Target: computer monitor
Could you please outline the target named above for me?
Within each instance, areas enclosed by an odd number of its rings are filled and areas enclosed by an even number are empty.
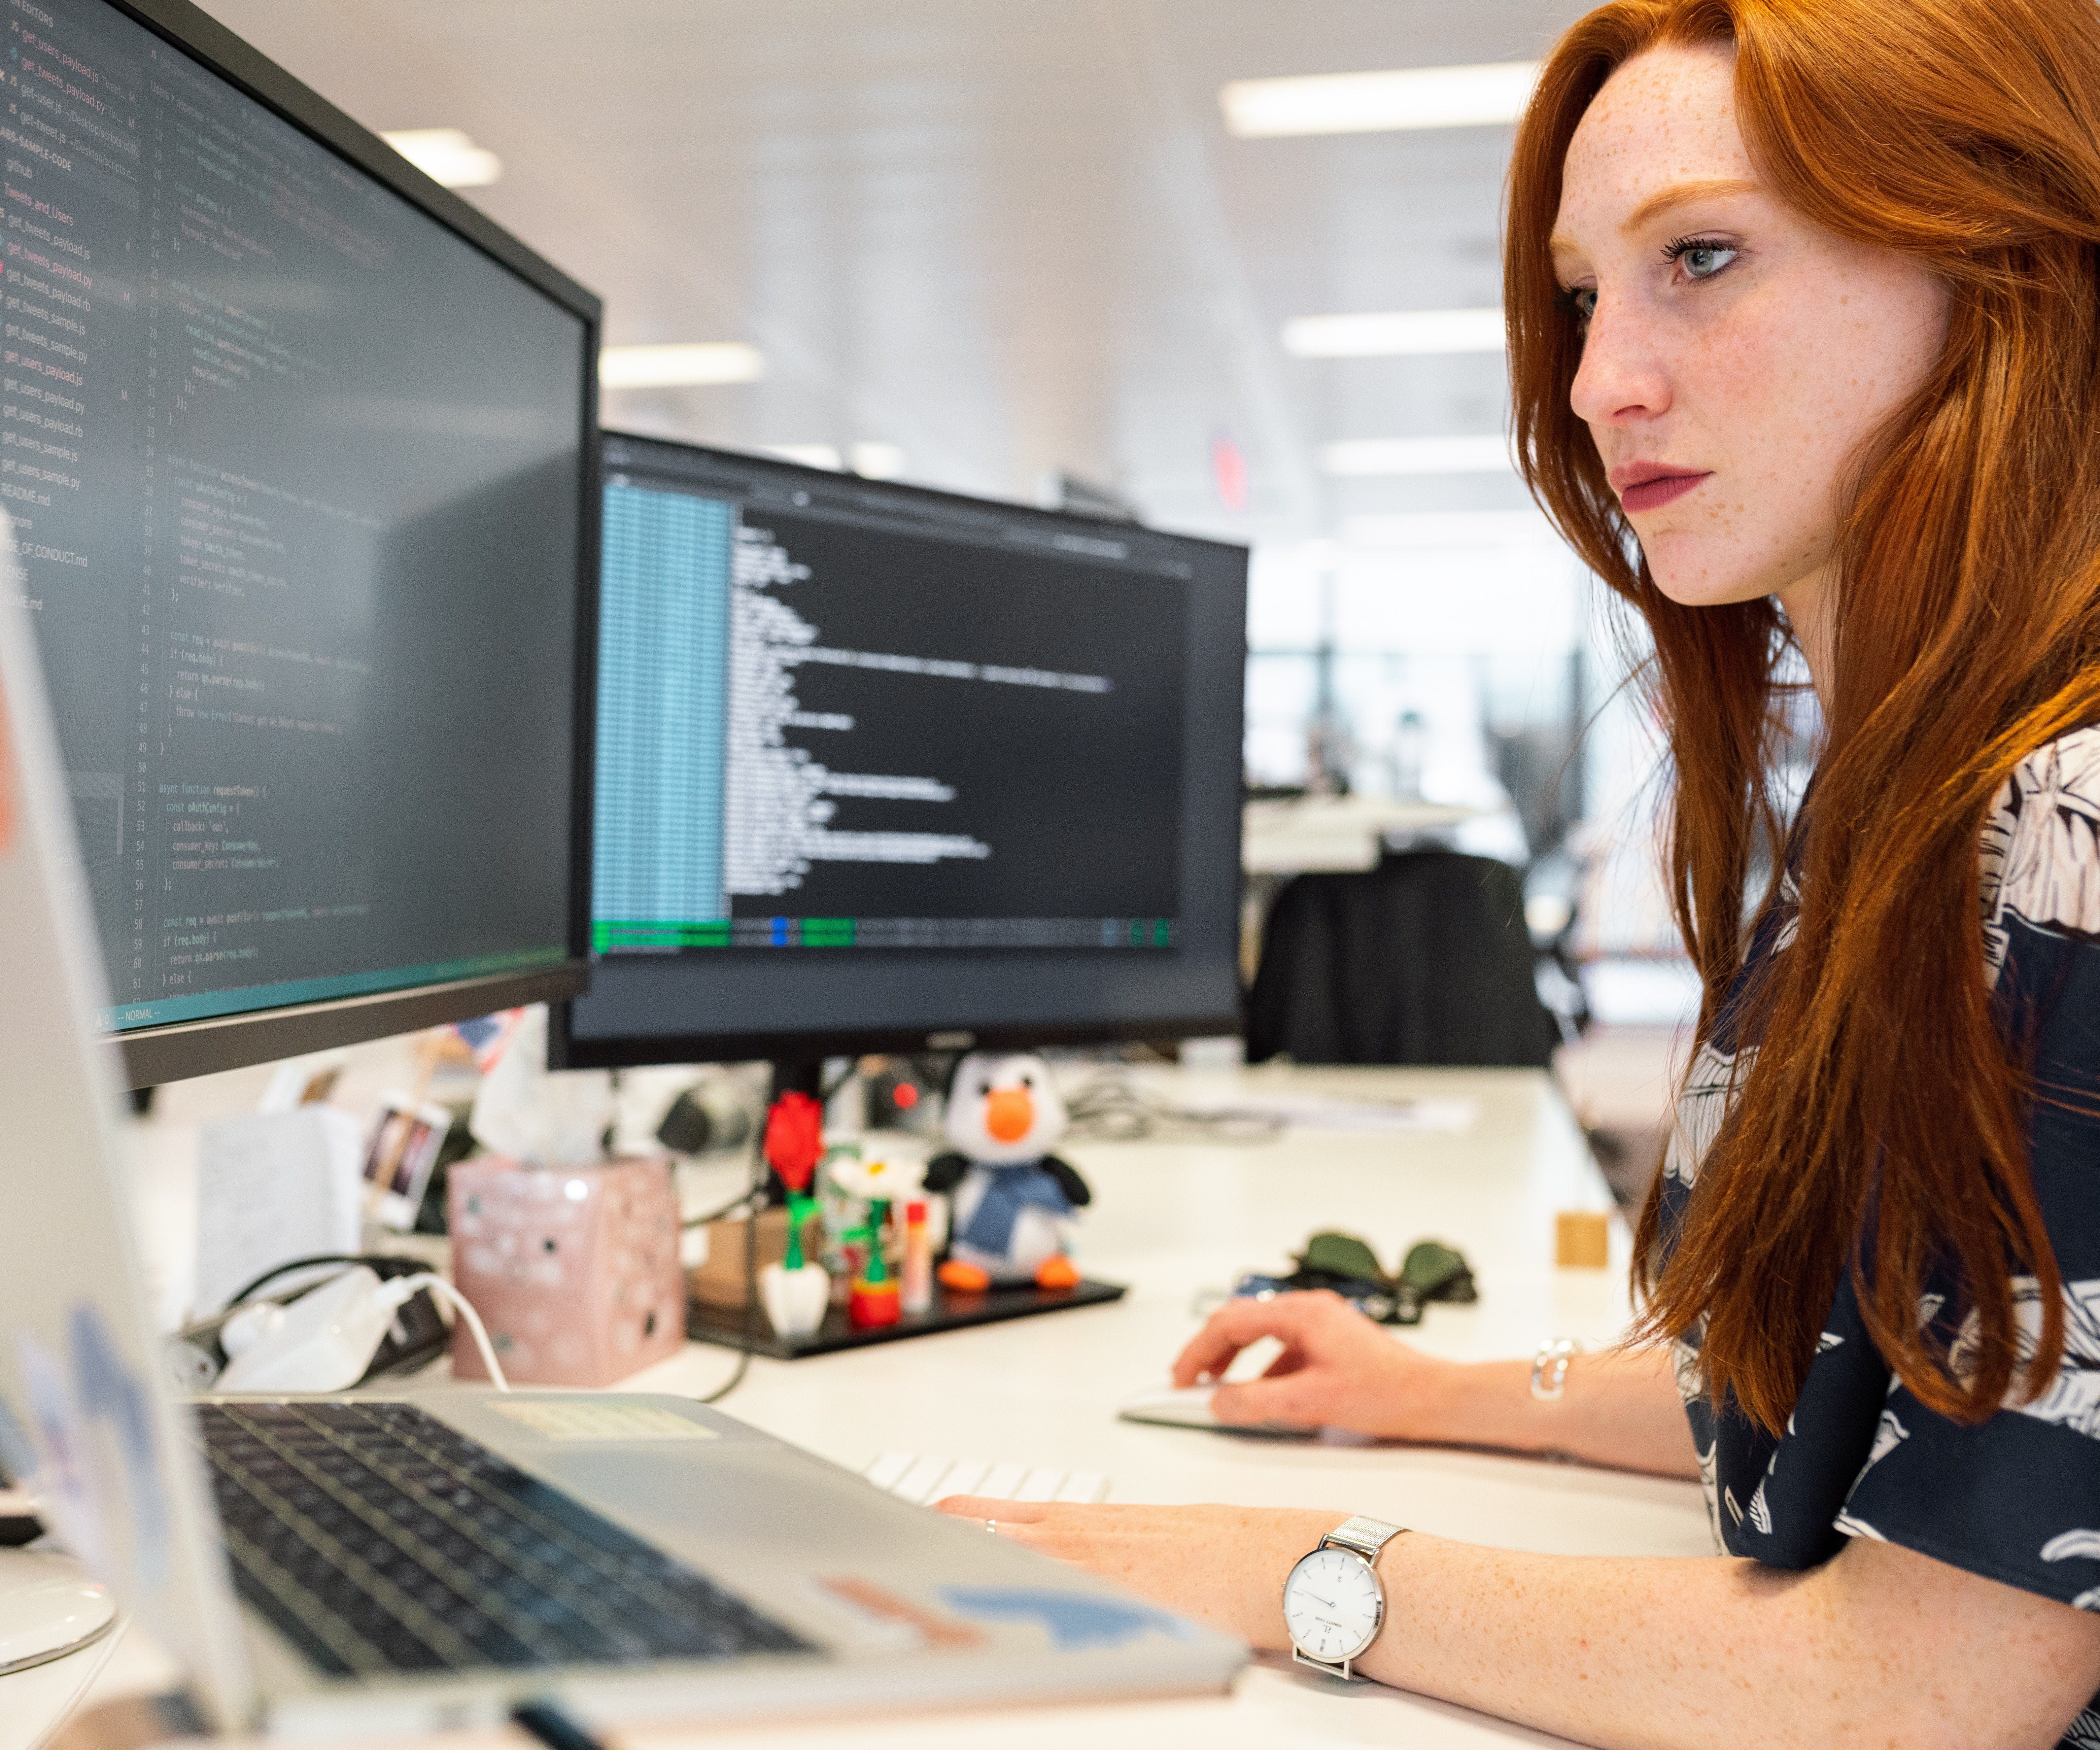
[[[104,1027],[121,1041],[134,1083],[167,1080],[573,992],[585,981],[583,857],[595,570],[594,390],[598,301],[182,0],[9,0],[0,141],[6,336],[0,367],[0,504],[12,520],[0,587],[33,609],[112,994]]]
[[[985,1047],[1178,1036],[1237,1029],[1241,760],[1246,552],[1240,547],[651,439],[606,434],[590,992],[567,1005],[554,1031],[556,1060],[579,1066]]]

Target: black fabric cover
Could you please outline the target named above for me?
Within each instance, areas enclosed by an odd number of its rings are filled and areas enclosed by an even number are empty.
[[[1546,1066],[1558,1030],[1536,994],[1533,949],[1524,920],[1521,886],[1515,871],[1500,862],[1437,850],[1390,854],[1370,873],[1300,875],[1286,887],[1273,906],[1247,1011],[1247,1058],[1258,1062],[1284,1052],[1305,1064]]]

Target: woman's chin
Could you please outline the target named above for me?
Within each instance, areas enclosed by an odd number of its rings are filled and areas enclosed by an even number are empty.
[[[1710,571],[1657,564],[1651,554],[1648,569],[1657,588],[1670,602],[1685,607],[1707,608],[1758,600],[1776,593],[1780,585],[1767,575],[1718,577]]]

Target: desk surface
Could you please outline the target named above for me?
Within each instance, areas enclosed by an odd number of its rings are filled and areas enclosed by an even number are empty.
[[[1165,1077],[1176,1093],[1330,1092],[1347,1100],[1427,1095],[1474,1102],[1477,1116],[1459,1135],[1295,1130],[1276,1142],[1155,1141],[1066,1146],[1096,1191],[1079,1245],[1088,1272],[1133,1285],[1122,1303],[791,1363],[758,1359],[725,1408],[758,1426],[857,1470],[881,1449],[1043,1463],[1106,1473],[1114,1501],[1331,1506],[1480,1543],[1573,1554],[1708,1554],[1713,1548],[1696,1485],[1476,1452],[1260,1440],[1118,1422],[1115,1404],[1154,1383],[1198,1322],[1194,1302],[1248,1269],[1273,1267],[1317,1228],[1361,1232],[1388,1259],[1425,1236],[1454,1243],[1474,1262],[1481,1298],[1471,1307],[1432,1306],[1410,1340],[1456,1360],[1525,1355],[1548,1335],[1608,1340],[1624,1323],[1626,1232],[1616,1223],[1610,1271],[1556,1271],[1552,1265],[1554,1212],[1609,1202],[1582,1137],[1546,1076],[1530,1071],[1255,1071],[1233,1078]],[[1551,1742],[1536,1734],[1374,1686],[1340,1686],[1277,1661],[1251,1668],[1229,1697],[897,1722],[717,1732],[628,1734],[637,1750],[670,1750],[673,1743],[959,1749],[994,1736],[1004,1747],[1130,1743],[1171,1733],[1214,1747],[1384,1743],[1448,1747]],[[65,1663],[0,1682],[0,1750],[29,1750],[49,1714],[84,1678]],[[735,1365],[730,1351],[692,1345],[622,1385],[624,1388],[704,1395]],[[138,1654],[121,1646],[95,1690],[114,1694],[135,1678]]]

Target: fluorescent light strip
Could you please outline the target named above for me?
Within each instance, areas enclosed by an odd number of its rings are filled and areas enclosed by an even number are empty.
[[[1509,472],[1514,468],[1507,441],[1502,434],[1464,434],[1423,438],[1346,440],[1324,444],[1318,453],[1322,472],[1339,478]]]
[[[1235,81],[1221,87],[1220,99],[1228,131],[1240,138],[1279,137],[1507,124],[1520,116],[1537,79],[1538,63],[1527,61]]]
[[[485,186],[496,183],[501,175],[501,161],[494,153],[478,146],[465,131],[455,128],[394,130],[382,133],[381,138],[418,169],[443,186],[453,188]]]
[[[850,455],[853,472],[871,480],[887,480],[898,478],[906,472],[907,459],[902,447],[893,443],[876,441],[862,441],[853,444]]]
[[[836,472],[843,469],[841,453],[836,446],[827,443],[792,443],[760,446],[764,453],[805,466]]]
[[[1281,339],[1286,352],[1302,358],[1351,358],[1501,351],[1505,346],[1504,317],[1499,307],[1318,315],[1297,318],[1285,324]]]
[[[735,384],[759,381],[765,374],[765,359],[757,349],[743,342],[700,342],[610,346],[602,350],[598,361],[601,386],[611,390]]]

